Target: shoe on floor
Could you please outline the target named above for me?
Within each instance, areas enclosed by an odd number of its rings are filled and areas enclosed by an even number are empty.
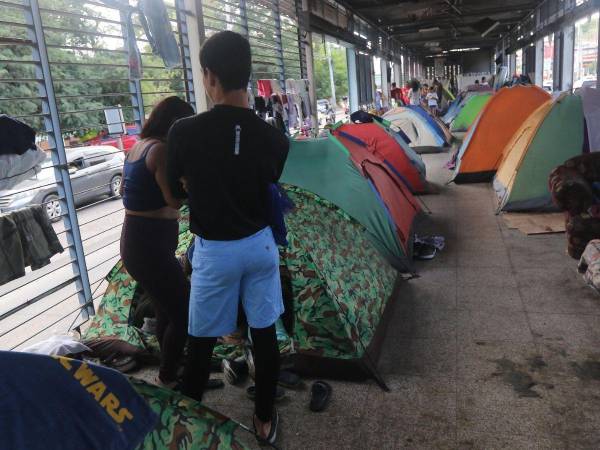
[[[261,446],[274,445],[277,438],[277,431],[279,419],[278,412],[274,407],[271,422],[271,426],[269,434],[266,438],[259,436],[256,429],[256,416],[253,416],[253,420],[254,430],[257,441]]]
[[[248,374],[248,366],[244,358],[232,360],[223,359],[222,364],[222,369],[226,380],[229,384],[234,385],[238,384],[244,381]]]
[[[323,381],[315,381],[311,388],[311,398],[309,406],[310,410],[314,412],[320,412],[324,410],[329,403],[331,396],[332,392],[332,388],[327,382]]]
[[[296,374],[292,372],[284,370],[281,370],[279,374],[278,380],[278,384],[286,388],[291,389],[297,389],[301,384],[301,378]]]

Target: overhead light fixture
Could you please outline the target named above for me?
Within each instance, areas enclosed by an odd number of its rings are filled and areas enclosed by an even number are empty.
[[[448,50],[451,52],[468,52],[480,50],[480,47],[474,47],[470,48],[460,48]]]
[[[488,18],[484,18],[473,25],[472,27],[481,34],[482,37],[484,37],[490,33],[500,25],[499,21]]]
[[[436,27],[425,28],[421,29],[418,30],[419,33],[424,33],[428,32],[439,31],[440,29],[440,28],[436,26]]]

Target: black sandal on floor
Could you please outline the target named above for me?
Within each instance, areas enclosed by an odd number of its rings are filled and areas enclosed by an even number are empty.
[[[291,389],[296,389],[300,387],[301,383],[301,378],[296,374],[292,372],[284,370],[281,370],[279,374],[278,380],[278,384],[286,388]]]
[[[253,423],[255,436],[259,445],[264,446],[274,446],[275,442],[277,438],[277,431],[279,419],[278,412],[274,407],[271,422],[271,426],[269,434],[266,438],[259,436],[256,427],[256,415],[253,416]]]
[[[327,382],[323,381],[315,381],[311,388],[311,398],[309,407],[311,411],[316,412],[321,412],[326,408],[329,403],[331,396],[332,392],[332,388]]]

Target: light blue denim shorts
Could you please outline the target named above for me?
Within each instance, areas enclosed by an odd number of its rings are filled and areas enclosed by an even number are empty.
[[[237,327],[238,305],[242,303],[250,328],[265,328],[273,325],[284,311],[279,270],[279,254],[271,229],[267,227],[253,235],[243,239],[234,241],[211,241],[196,237],[193,251],[188,334],[197,337],[219,337],[233,333]]]

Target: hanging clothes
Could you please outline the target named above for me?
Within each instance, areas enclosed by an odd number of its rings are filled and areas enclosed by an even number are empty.
[[[160,56],[166,68],[171,69],[182,67],[182,61],[179,49],[164,2],[161,0],[140,0],[139,7],[142,14],[140,14],[140,20],[154,53]]]
[[[5,215],[0,215],[0,260],[4,260],[0,264],[0,284],[19,278],[25,274],[25,267],[30,266],[33,271],[50,264],[50,258],[64,250],[44,210],[40,205],[15,211]]]
[[[31,149],[26,151],[22,155],[12,154],[0,154],[0,191],[5,191],[11,189],[20,182],[32,178],[41,171],[40,163],[46,159],[46,153],[38,149]]]
[[[28,150],[36,147],[35,142],[35,131],[28,125],[21,121],[4,114],[0,114],[0,155],[7,154],[13,154],[22,155]]]
[[[257,80],[257,85],[259,97],[260,96],[264,98],[270,98],[273,92],[272,89],[271,84],[271,80],[261,79],[262,80]]]

